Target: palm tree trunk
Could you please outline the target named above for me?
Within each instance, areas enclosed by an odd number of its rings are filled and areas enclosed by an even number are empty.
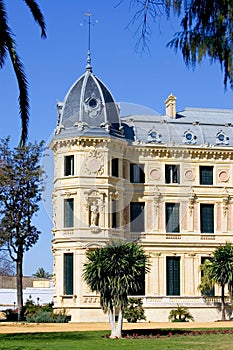
[[[224,289],[224,285],[222,285],[221,288],[221,319],[222,321],[226,320],[225,309],[225,304]]]
[[[17,291],[17,296],[18,314],[18,321],[22,321],[23,319],[23,282],[22,284],[23,278],[23,267],[22,269],[23,261],[23,253],[21,247],[20,247],[18,251],[16,265]]]
[[[119,309],[118,322],[116,330],[116,334],[117,338],[121,338],[122,336],[122,332],[123,318],[123,314],[122,309]]]
[[[116,333],[116,329],[115,314],[115,309],[113,306],[113,309],[109,309],[109,320],[111,328],[111,333],[110,338],[115,338],[117,337]]]

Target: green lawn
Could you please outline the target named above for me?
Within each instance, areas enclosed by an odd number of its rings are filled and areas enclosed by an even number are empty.
[[[181,350],[185,349],[190,350],[205,350],[209,349],[214,350],[221,350],[219,349],[229,350],[233,350],[233,334],[190,335],[148,339],[108,339],[103,337],[106,332],[100,331],[102,332],[86,332],[42,333],[7,334],[0,334],[0,350],[48,350],[63,350],[103,350],[107,349],[112,350],[120,350],[124,349],[129,350],[169,350]]]

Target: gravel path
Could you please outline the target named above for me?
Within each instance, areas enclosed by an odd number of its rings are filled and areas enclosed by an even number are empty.
[[[85,331],[98,330],[109,331],[110,327],[109,323],[80,323],[50,324],[46,323],[42,324],[24,323],[16,323],[0,322],[0,333],[19,333],[42,332],[58,332],[81,331]],[[170,328],[229,328],[233,328],[233,322],[228,321],[226,322],[222,322],[218,321],[220,322],[202,323],[191,322],[189,323],[171,323],[167,322],[163,323],[158,322],[154,323],[141,322],[132,324],[128,323],[123,323],[123,330],[135,329],[147,329]]]

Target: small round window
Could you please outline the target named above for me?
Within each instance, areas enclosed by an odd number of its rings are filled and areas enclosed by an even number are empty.
[[[228,143],[229,137],[227,137],[223,131],[219,131],[216,135],[216,144],[220,144],[227,145],[229,142]]]
[[[161,135],[154,129],[150,130],[148,133],[147,142],[155,142],[160,143],[161,141]]]
[[[183,138],[183,142],[187,144],[195,144],[196,142],[196,138],[197,138],[192,131],[188,130],[184,133]]]
[[[150,134],[151,137],[155,139],[157,137],[157,133],[154,131],[153,130]]]
[[[189,132],[187,132],[185,136],[185,137],[187,141],[191,141],[193,137],[193,135]]]
[[[88,105],[92,108],[98,107],[97,106],[98,102],[97,101],[95,98],[91,98],[88,102]]]

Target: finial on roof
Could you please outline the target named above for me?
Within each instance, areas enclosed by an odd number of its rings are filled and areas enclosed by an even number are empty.
[[[86,16],[88,17],[88,50],[87,63],[86,70],[90,71],[91,72],[92,72],[91,59],[90,42],[91,44],[91,16],[92,16],[91,12],[86,12],[85,15]]]

